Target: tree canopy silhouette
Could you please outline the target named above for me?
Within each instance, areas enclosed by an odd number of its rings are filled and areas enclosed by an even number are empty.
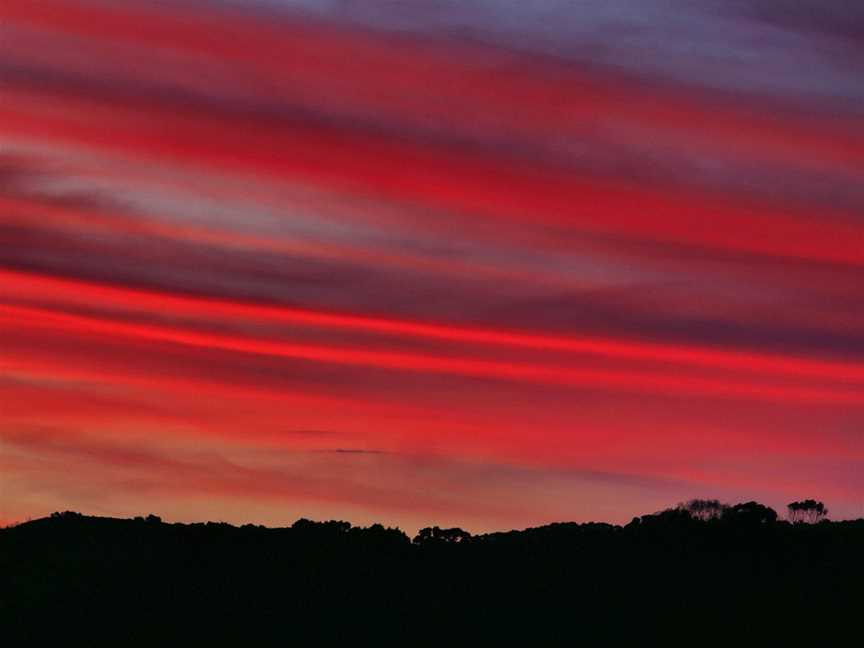
[[[68,511],[0,530],[0,624],[7,645],[44,645],[55,631],[66,644],[82,638],[89,644],[162,645],[163,641],[246,645],[254,642],[315,644],[460,643],[538,645],[659,640],[690,645],[705,632],[705,618],[711,618],[712,638],[741,643],[778,642],[784,631],[794,629],[797,642],[810,626],[788,623],[789,619],[831,618],[830,628],[818,624],[818,645],[828,645],[827,633],[858,624],[864,575],[864,520],[803,525],[798,522],[823,520],[828,509],[812,499],[794,503],[790,523],[757,501],[728,505],[715,500],[692,500],[679,506],[636,518],[625,526],[600,523],[558,523],[524,530],[473,535],[459,528],[425,527],[412,539],[400,530],[377,524],[358,528],[345,521],[317,522],[302,518],[286,529],[249,524],[239,527],[220,522],[169,524],[152,514],[130,520],[91,517]]]
[[[806,500],[793,502],[787,505],[790,521],[797,523],[815,523],[827,518],[828,510],[822,502],[811,499]]]
[[[414,544],[421,545],[448,544],[466,542],[472,538],[471,534],[459,528],[447,528],[443,529],[435,526],[421,529],[413,540]]]
[[[691,517],[704,521],[721,518],[728,507],[722,504],[717,499],[694,499],[678,506],[679,508],[687,512]]]

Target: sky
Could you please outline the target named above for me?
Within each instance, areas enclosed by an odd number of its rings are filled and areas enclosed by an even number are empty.
[[[836,518],[864,516],[864,10],[858,1],[496,0],[331,0],[253,1],[5,0],[0,39],[0,525],[64,510],[115,516],[158,514],[167,520],[289,525],[299,517],[397,525],[409,532],[434,524],[482,532],[566,520],[623,522],[694,497],[760,501],[782,510],[792,499],[821,498]]]

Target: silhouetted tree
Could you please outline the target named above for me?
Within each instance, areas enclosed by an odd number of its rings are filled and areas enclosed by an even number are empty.
[[[793,502],[787,505],[789,520],[794,523],[815,523],[827,517],[828,510],[822,502],[811,499]]]
[[[749,524],[768,524],[776,522],[778,516],[776,512],[771,508],[754,501],[744,503],[740,503],[730,507],[726,507],[723,518],[731,522]]]
[[[449,544],[453,544],[465,542],[471,539],[471,534],[459,528],[450,528],[442,529],[436,526],[434,527],[427,527],[420,530],[413,540],[414,544],[444,543]]]
[[[473,535],[459,528],[426,527],[411,541],[403,532],[376,524],[363,528],[340,521],[318,522],[302,519],[286,529],[222,523],[158,524],[155,514],[131,521],[63,513],[0,530],[0,621],[6,646],[53,645],[42,636],[56,628],[63,646],[86,635],[89,645],[160,645],[166,636],[188,638],[191,645],[283,644],[292,640],[302,645],[405,645],[416,640],[484,645],[634,644],[661,638],[663,645],[690,645],[705,628],[707,610],[723,621],[711,626],[712,638],[749,645],[774,645],[791,632],[796,640],[810,628],[806,623],[785,623],[789,619],[832,618],[813,631],[824,635],[860,623],[860,591],[864,576],[864,520],[825,522],[818,525],[775,523],[776,512],[754,501],[727,506],[713,500],[699,500],[638,518],[626,526],[597,523],[556,523],[523,530]],[[825,505],[811,499],[789,506],[802,521],[825,519]],[[832,636],[819,636],[812,645],[842,645]]]
[[[292,525],[292,529],[299,531],[314,532],[319,532],[333,534],[340,534],[347,533],[351,528],[350,522],[332,520],[324,522],[320,522],[312,521],[304,518],[300,518]]]
[[[722,517],[727,506],[714,499],[693,499],[685,503],[679,505],[679,509],[686,511],[693,519],[704,521],[718,519]]]

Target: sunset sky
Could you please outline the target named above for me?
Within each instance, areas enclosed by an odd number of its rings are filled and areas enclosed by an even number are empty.
[[[782,510],[792,499],[821,498],[836,518],[864,516],[864,4],[851,0],[548,0],[354,0],[4,0],[0,9],[0,525],[69,509],[91,514],[287,525],[299,517],[397,525],[410,532],[433,523],[481,532],[564,520],[620,522],[695,497],[761,501]]]

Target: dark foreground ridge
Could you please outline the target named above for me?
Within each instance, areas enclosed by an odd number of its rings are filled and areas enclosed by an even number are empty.
[[[224,523],[168,524],[153,516],[128,520],[59,513],[0,531],[0,625],[3,637],[38,646],[47,634],[70,640],[118,645],[162,645],[185,641],[237,645],[277,641],[282,645],[343,642],[357,645],[446,643],[487,645],[520,642],[530,645],[620,639],[696,645],[731,639],[742,645],[774,645],[779,637],[811,638],[817,646],[847,630],[860,640],[864,598],[864,520],[830,522],[808,502],[789,513],[797,522],[778,521],[773,510],[754,503],[727,507],[698,500],[625,525],[561,523],[519,531],[472,536],[458,529],[424,529],[413,540],[397,529],[352,527],[348,522],[299,520],[291,528],[237,527]]]

